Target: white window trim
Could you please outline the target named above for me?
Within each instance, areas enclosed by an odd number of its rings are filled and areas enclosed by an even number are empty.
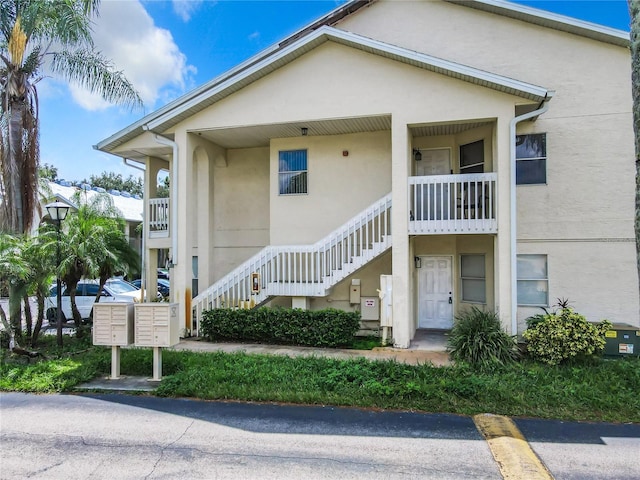
[[[517,306],[520,307],[549,307],[549,273],[548,254],[518,254],[517,257],[526,256],[541,256],[545,258],[546,272],[546,278],[526,278],[520,277],[517,272],[517,278],[516,285],[518,285],[518,282],[532,281],[539,282],[546,282],[547,287],[546,292],[547,296],[546,303],[539,303],[523,304],[518,301]],[[518,298],[518,292],[516,292],[516,298]]]
[[[486,255],[483,253],[469,253],[467,254],[460,254],[459,258],[460,270],[460,302],[463,303],[483,305],[487,305],[487,283]],[[462,256],[482,256],[485,267],[484,277],[478,277],[462,276]],[[484,283],[485,302],[464,299],[464,280],[482,280]]]
[[[309,164],[308,149],[304,148],[294,149],[282,150],[278,151],[278,160],[282,152],[306,151],[306,170],[288,171],[284,172],[280,171],[280,167],[278,164],[278,196],[292,196],[309,195]],[[306,173],[306,192],[288,193],[280,193],[280,180],[282,174],[298,174],[301,173]]]

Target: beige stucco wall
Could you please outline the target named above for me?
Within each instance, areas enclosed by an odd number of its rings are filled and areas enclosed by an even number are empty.
[[[390,60],[331,42],[327,42],[294,61],[219,102],[213,107],[205,110],[186,120],[174,129],[197,129],[335,118],[347,118],[371,115],[402,114],[408,124],[492,118],[500,114],[512,117],[514,104],[523,100],[496,91]]]
[[[253,148],[227,150],[227,167],[213,167],[213,199],[215,207],[213,214],[213,225],[209,236],[214,248],[212,266],[212,282],[223,276],[242,262],[270,243],[269,236],[270,220],[269,169],[269,148]]]
[[[271,241],[273,245],[312,244],[328,234],[355,215],[391,191],[391,154],[390,131],[346,135],[303,137],[271,140],[270,192]],[[297,195],[279,195],[278,174],[279,151],[307,149],[308,193]],[[343,152],[348,152],[348,156],[343,156]]]
[[[560,297],[568,299],[572,307],[591,321],[598,321],[606,318],[613,322],[638,325],[636,313],[631,307],[637,298],[637,272],[628,267],[629,259],[635,257],[635,246],[634,242],[597,241],[579,240],[581,241],[518,242],[518,252],[524,254],[547,254],[549,282],[549,304],[554,305]],[[519,332],[525,328],[524,318],[542,312],[538,307],[520,307],[518,311]]]

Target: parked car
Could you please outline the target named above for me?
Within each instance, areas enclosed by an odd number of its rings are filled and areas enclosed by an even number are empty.
[[[101,293],[100,302],[140,302],[142,298],[142,291],[130,283],[123,280],[114,278],[107,281]],[[87,321],[92,318],[92,310],[99,287],[99,281],[95,280],[83,280],[78,283],[76,291],[76,305],[83,320]],[[50,324],[55,324],[57,320],[57,287],[53,286],[50,290],[50,296],[45,299],[46,318]],[[68,289],[63,286],[62,301],[62,317],[63,321],[73,318],[69,293]]]
[[[164,297],[168,297],[170,294],[170,281],[162,278],[157,278],[157,289],[159,296]],[[138,279],[131,282],[136,288],[141,289],[141,279]]]

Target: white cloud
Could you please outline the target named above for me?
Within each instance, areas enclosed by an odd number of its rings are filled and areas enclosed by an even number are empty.
[[[202,0],[174,0],[172,1],[174,11],[184,22],[188,22],[190,19],[194,11],[197,10],[202,2]]]
[[[252,33],[248,36],[249,41],[250,40],[258,40],[260,37],[260,32],[256,31]]]
[[[170,31],[155,26],[154,22],[139,1],[124,1],[110,0],[101,2],[100,16],[96,20],[93,37],[96,49],[115,64],[115,68],[122,71],[139,93],[147,107],[154,107],[158,99],[173,98],[182,93],[189,87],[189,79],[196,71],[195,67],[187,64],[187,59],[175,43]],[[101,110],[110,106],[98,96],[78,87],[70,87],[74,100],[84,108],[90,110]]]

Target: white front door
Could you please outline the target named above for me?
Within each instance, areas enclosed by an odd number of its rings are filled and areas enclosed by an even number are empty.
[[[418,269],[418,328],[449,329],[453,328],[452,258],[443,256],[433,257],[420,257],[421,268]]]

